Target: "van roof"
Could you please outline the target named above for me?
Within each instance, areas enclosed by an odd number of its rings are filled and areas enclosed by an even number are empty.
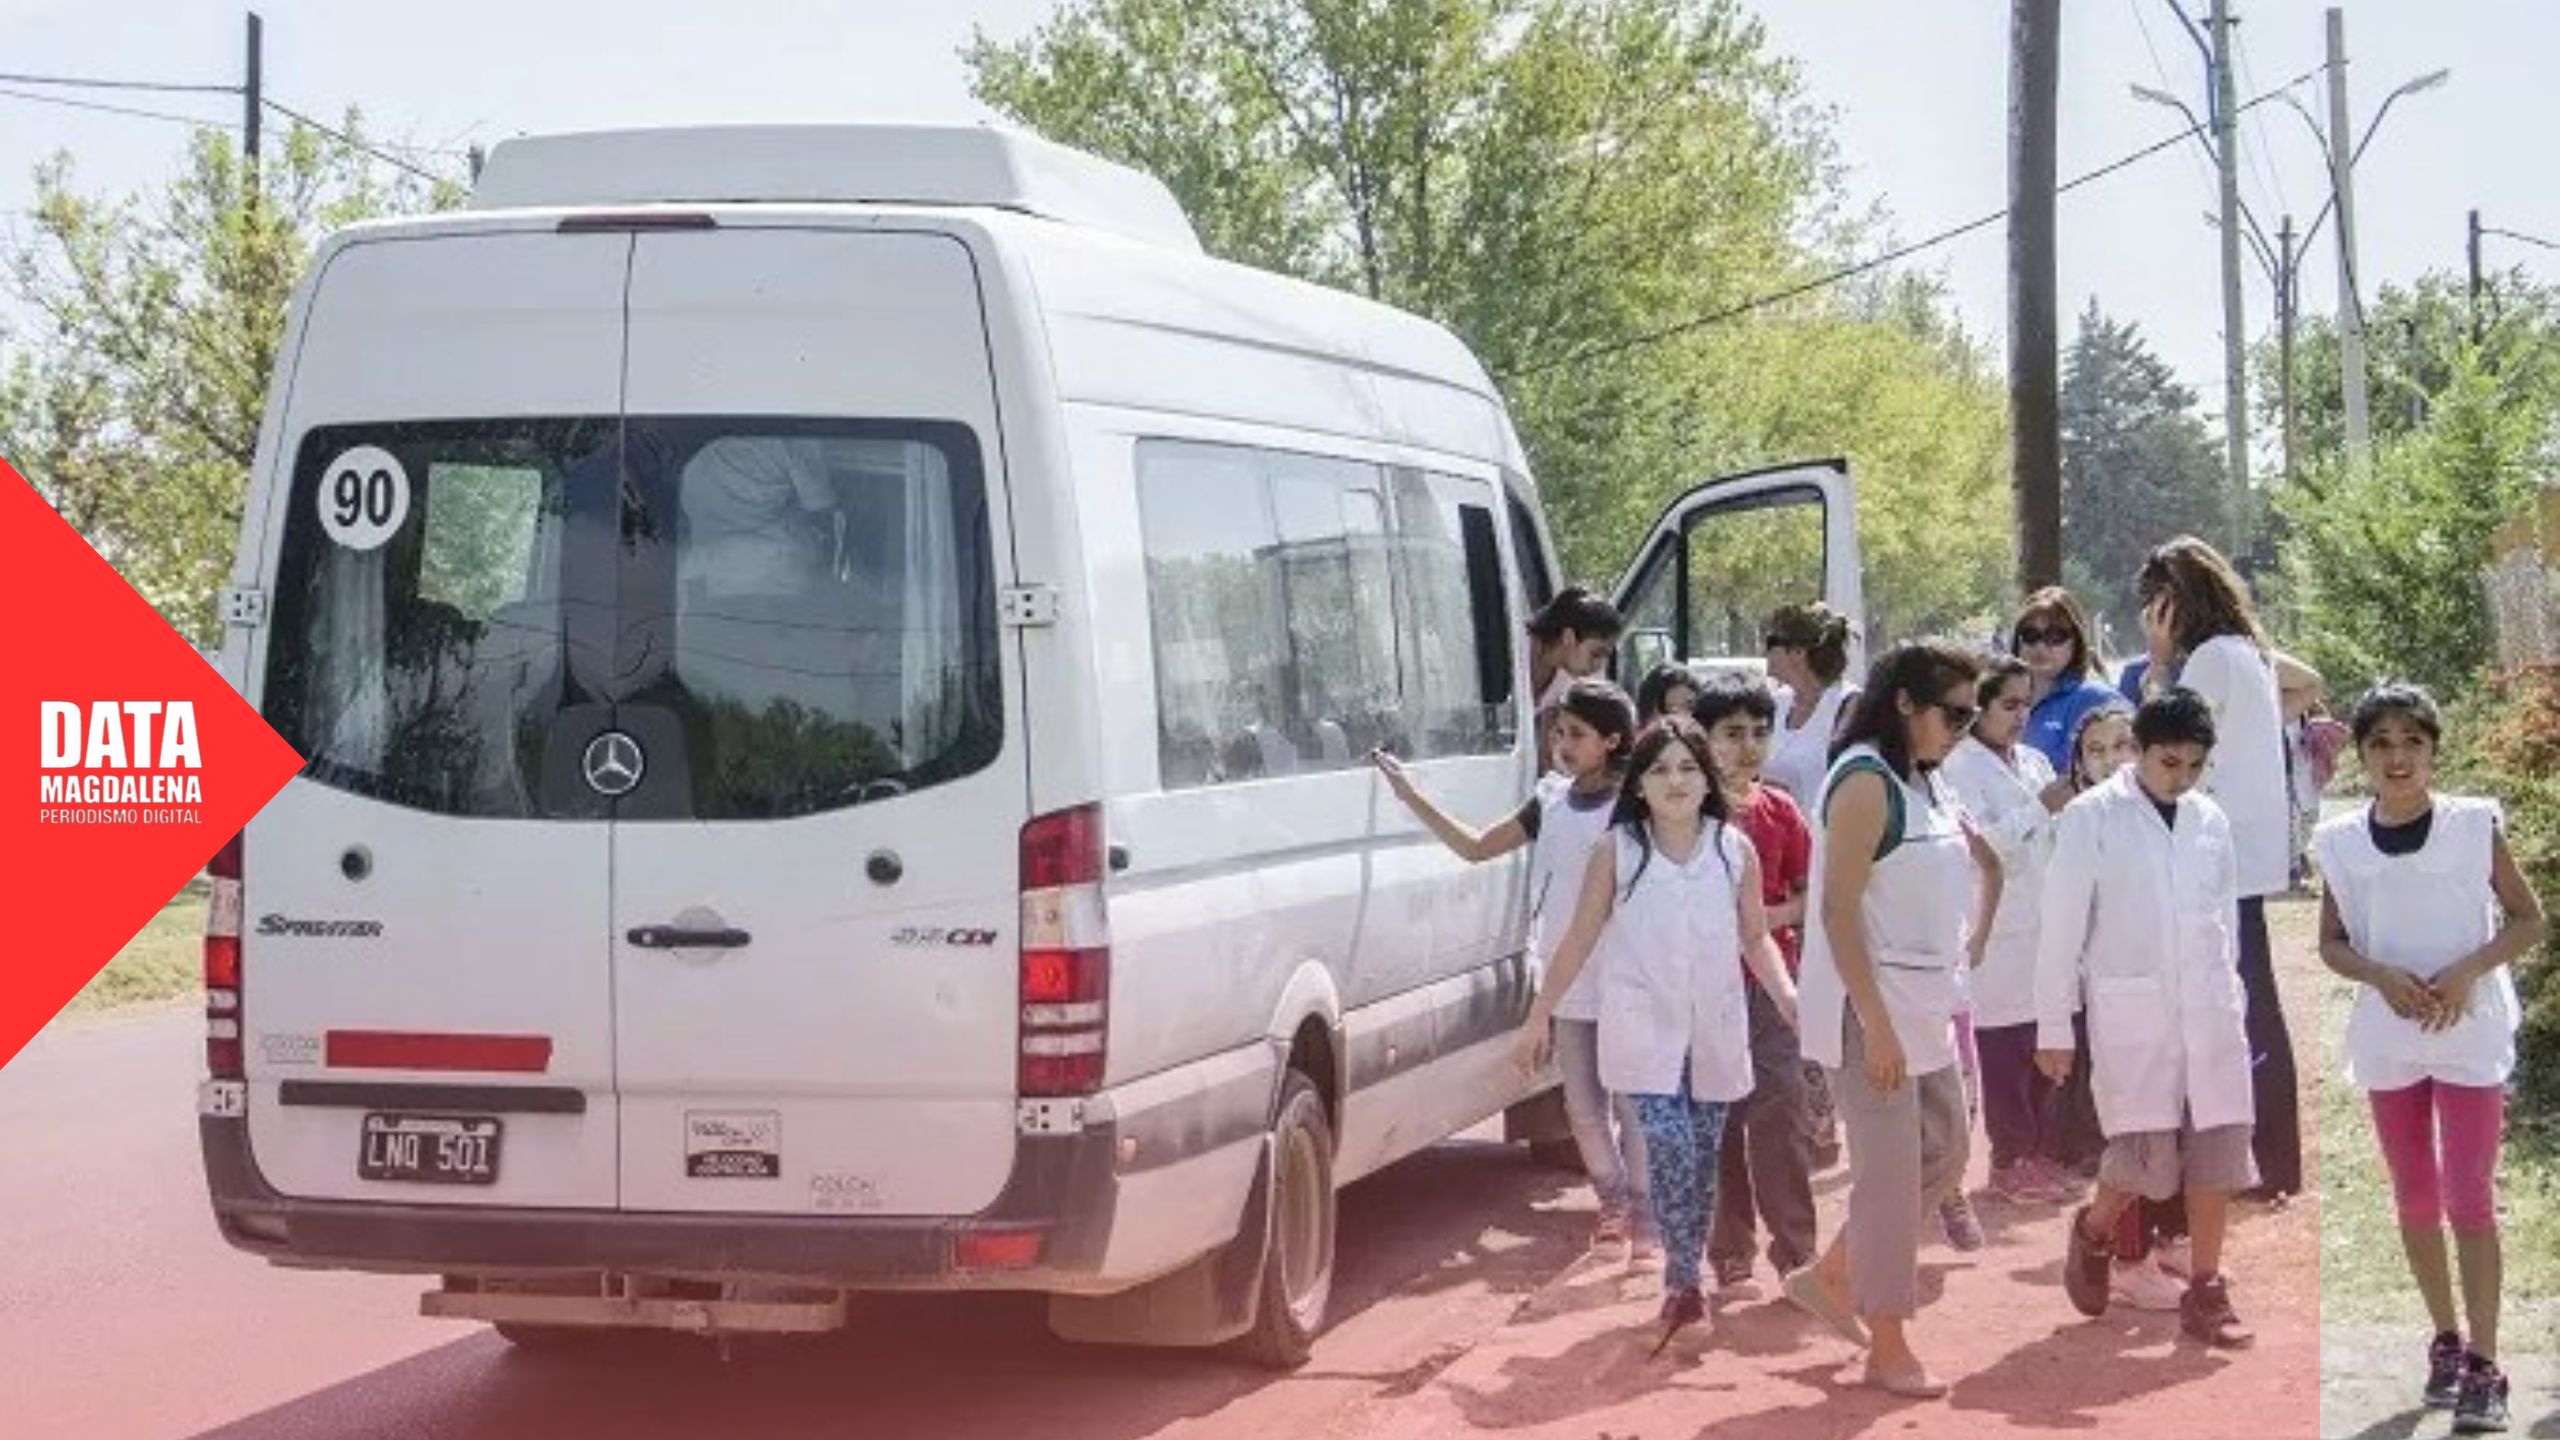
[[[803,202],[981,206],[1035,215],[1195,254],[1202,252],[1195,232],[1167,187],[1142,172],[1017,131],[986,125],[845,124],[841,125],[751,125],[620,130],[509,139],[493,148],[474,187],[473,208],[573,207],[676,203]]]

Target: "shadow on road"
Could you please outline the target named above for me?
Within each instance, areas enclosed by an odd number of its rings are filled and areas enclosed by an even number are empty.
[[[615,1337],[603,1354],[519,1354],[486,1330],[202,1434],[198,1440],[286,1440],[366,1434],[417,1440],[576,1440],[587,1435],[625,1440],[781,1440],[860,1433],[1055,1440],[1132,1440],[1278,1385],[1344,1382],[1386,1399],[1417,1392],[1463,1351],[1458,1345],[1377,1373],[1328,1362],[1345,1327],[1382,1301],[1473,1286],[1526,1296],[1581,1253],[1590,1217],[1551,1205],[1577,1178],[1533,1167],[1517,1147],[1452,1141],[1347,1190],[1342,1199],[1334,1329],[1305,1369],[1284,1376],[1216,1354],[1070,1346],[1047,1333],[1040,1296],[881,1296],[864,1299],[847,1330],[821,1339],[739,1342],[725,1362],[708,1342],[660,1336]]]

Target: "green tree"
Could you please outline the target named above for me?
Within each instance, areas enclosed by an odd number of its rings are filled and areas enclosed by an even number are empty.
[[[111,200],[81,195],[67,155],[39,167],[35,233],[4,256],[5,283],[28,320],[19,333],[0,335],[0,451],[172,624],[202,644],[213,638],[218,591],[229,564],[289,297],[316,240],[328,231],[373,215],[459,203],[458,185],[386,180],[377,164],[355,147],[298,124],[283,132],[254,173],[221,136],[200,134],[179,173],[157,196]],[[353,116],[340,128],[361,139]]]
[[[2367,309],[2366,328],[2370,424],[2377,444],[2418,431],[2473,347],[2467,278],[2450,271],[2433,271],[2406,286],[2386,283]],[[2494,382],[2504,404],[2560,416],[2560,286],[2540,284],[2519,268],[2490,276],[2479,347],[2468,363]],[[2337,331],[2332,316],[2313,316],[2298,323],[2294,366],[2297,468],[2306,472],[2343,454],[2343,404]],[[2262,427],[2272,436],[2282,424],[2279,356],[2271,340],[2259,346],[2256,406]]]
[[[1806,237],[1837,245],[1859,232],[1836,215],[1826,136],[1784,61],[1734,0],[1080,0],[1022,40],[980,35],[964,52],[980,99],[1034,130],[1156,173],[1187,209],[1211,253],[1357,291],[1435,318],[1466,339],[1504,388],[1574,574],[1606,581],[1670,496],[1708,473],[1771,461],[1846,453],[1858,471],[1875,609],[1914,629],[1947,624],[1983,609],[2006,567],[2005,487],[2000,398],[1926,286],[1889,285],[1651,339],[1684,318],[1708,315],[1806,277],[1827,259]]]
[[[2337,694],[2353,694],[2378,677],[2413,679],[2451,695],[2471,689],[2494,658],[2484,577],[2494,533],[2533,492],[2538,472],[2548,465],[2552,417],[2514,403],[2510,386],[2467,350],[2460,352],[2423,428],[2380,440],[2371,464],[2360,472],[2337,463],[2322,464],[2279,501],[2287,532],[2285,563],[2305,624],[2304,645]]]
[[[2149,346],[2133,323],[2108,318],[2092,299],[2065,354],[2061,401],[2064,551],[2068,571],[2085,586],[2082,599],[2111,622],[2115,636],[2138,641],[2140,619],[2132,595],[2132,578],[2150,549],[2172,536],[2191,534],[2222,540],[2229,512],[2216,444],[2196,408],[2196,397]]]

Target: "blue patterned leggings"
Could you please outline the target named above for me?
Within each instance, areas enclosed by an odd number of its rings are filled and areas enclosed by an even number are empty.
[[[1644,1138],[1654,1211],[1665,1253],[1665,1286],[1670,1291],[1702,1289],[1701,1264],[1709,1220],[1715,1208],[1719,1147],[1728,1105],[1721,1103],[1692,1100],[1685,1066],[1677,1094],[1636,1094],[1629,1096]]]

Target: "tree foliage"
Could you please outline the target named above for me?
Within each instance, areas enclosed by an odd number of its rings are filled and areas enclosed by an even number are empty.
[[[5,283],[27,321],[16,333],[0,335],[0,451],[172,624],[201,643],[213,638],[218,591],[229,564],[289,298],[315,241],[331,229],[377,214],[459,202],[458,187],[386,182],[373,161],[353,146],[295,124],[254,172],[223,138],[206,131],[191,145],[182,171],[157,196],[111,200],[83,195],[67,155],[40,167],[33,234],[5,252]],[[352,115],[341,128],[361,139]]]
[[[2061,400],[2064,557],[2086,603],[2111,622],[2113,634],[2134,642],[2140,635],[2138,610],[2133,599],[2133,576],[2152,547],[2178,534],[2223,538],[2229,517],[2221,464],[2212,434],[2196,410],[2196,397],[2150,347],[2134,324],[2106,317],[2092,300],[2065,355]]]
[[[1945,627],[1984,611],[2001,585],[2008,553],[2000,397],[1926,285],[1895,284],[1646,339],[1807,277],[1839,237],[1825,132],[1760,27],[1730,0],[1083,0],[1018,41],[978,36],[965,54],[979,98],[1044,135],[1145,168],[1169,184],[1214,254],[1358,291],[1437,319],[1468,341],[1502,386],[1535,465],[1571,570],[1605,582],[1672,494],[1724,469],[1846,452],[1858,472],[1876,630]]]

